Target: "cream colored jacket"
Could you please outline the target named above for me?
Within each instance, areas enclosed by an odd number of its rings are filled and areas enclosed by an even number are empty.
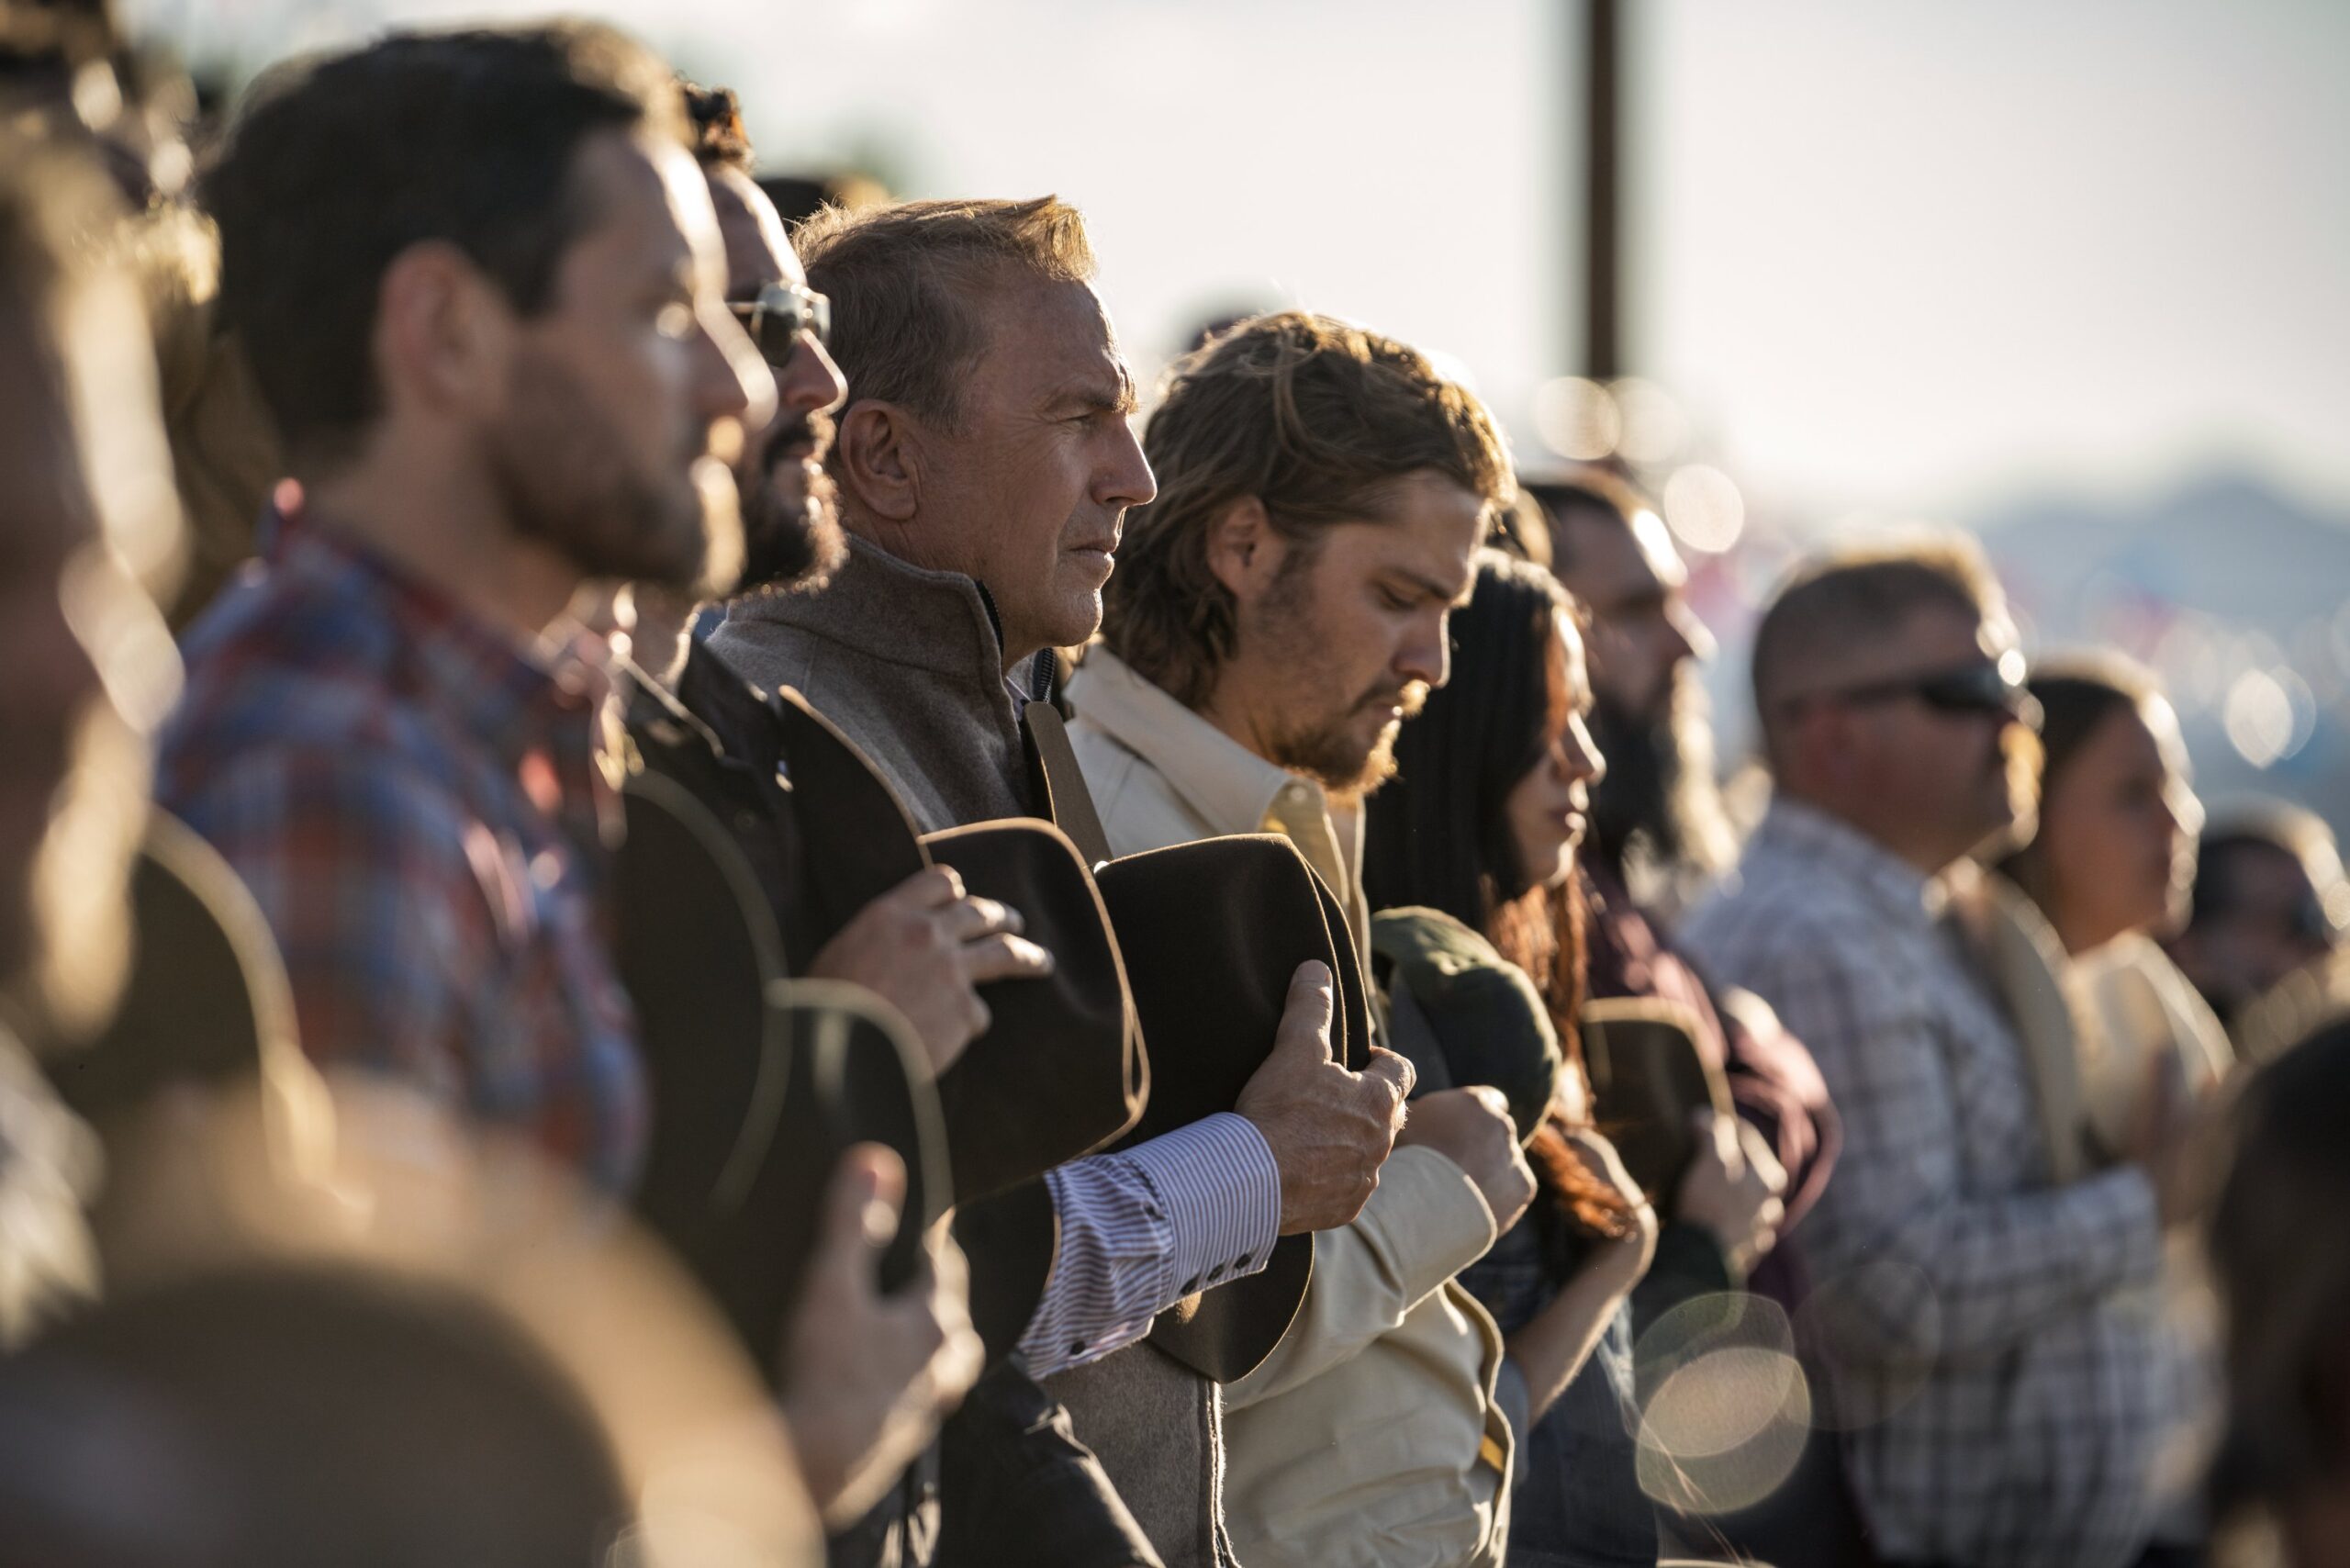
[[[1483,1568],[1503,1560],[1515,1413],[1522,1423],[1525,1394],[1490,1316],[1451,1277],[1492,1246],[1494,1218],[1472,1182],[1451,1161],[1427,1148],[1404,1148],[1390,1157],[1373,1196],[1353,1225],[1316,1234],[1314,1275],[1297,1321],[1265,1365],[1226,1389],[1225,1515],[1237,1559],[1248,1568]],[[1359,951],[1368,958],[1368,915],[1360,881],[1360,816],[1334,809],[1320,786],[1258,757],[1096,645],[1068,685],[1071,742],[1114,854],[1125,855],[1229,833],[1275,832],[1287,835],[1345,903]]]

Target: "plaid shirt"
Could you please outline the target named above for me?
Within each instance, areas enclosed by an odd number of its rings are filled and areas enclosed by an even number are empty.
[[[1761,993],[1812,1051],[1842,1117],[1840,1163],[1804,1226],[1817,1291],[1806,1314],[1830,1370],[1856,1487],[1886,1558],[2004,1568],[2111,1568],[2133,1561],[2150,1535],[2153,1464],[2178,1397],[2173,1347],[2156,1324],[2161,1249],[2152,1188],[2139,1170],[2122,1167],[2064,1186],[2050,1185],[2029,1065],[2011,1026],[1966,967],[1939,916],[1940,887],[1840,822],[1784,799],[1774,803],[1727,890],[1685,923],[1682,940],[1716,975]]]
[[[285,953],[305,1049],[320,1063],[386,1073],[485,1122],[516,1129],[612,1190],[633,1180],[645,1131],[645,1093],[629,1006],[611,966],[600,899],[614,801],[594,757],[604,677],[579,648],[532,653],[353,543],[299,522],[286,529],[269,569],[238,585],[190,633],[186,695],[162,738],[157,800],[216,846],[254,893]]]

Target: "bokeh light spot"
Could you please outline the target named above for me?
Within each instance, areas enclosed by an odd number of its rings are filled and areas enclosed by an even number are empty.
[[[1623,433],[1623,415],[1608,389],[1584,377],[1559,377],[1544,383],[1537,388],[1534,398],[1534,418],[1540,439],[1552,452],[1574,461],[1590,462],[1606,458],[1616,451]]]
[[[2244,670],[2230,685],[2222,709],[2223,724],[2231,744],[2253,767],[2266,769],[2294,755],[2307,742],[2314,727],[2315,702],[2307,686],[2290,668],[2255,668]]]
[[[1745,502],[1735,482],[1719,470],[1704,465],[1688,465],[1675,471],[1666,482],[1662,497],[1665,521],[1672,530],[1689,548],[1709,554],[1722,554],[1736,544],[1745,526]]]

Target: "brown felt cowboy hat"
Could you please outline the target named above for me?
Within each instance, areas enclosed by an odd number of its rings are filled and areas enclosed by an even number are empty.
[[[903,1215],[878,1267],[884,1291],[907,1282],[918,1265],[922,1234],[952,1202],[943,1129],[925,1060],[903,1022],[857,986],[786,980],[772,913],[722,824],[677,780],[650,770],[631,778],[623,791],[628,835],[616,868],[620,970],[637,1007],[640,1046],[650,1081],[654,1121],[636,1207],[711,1292],[760,1364],[772,1366],[819,1236],[823,1194],[841,1155],[855,1142],[880,1142],[899,1153],[908,1176]]]

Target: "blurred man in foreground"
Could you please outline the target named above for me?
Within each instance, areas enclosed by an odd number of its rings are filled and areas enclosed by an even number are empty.
[[[438,1104],[521,1137],[614,1194],[627,1192],[643,1152],[645,1084],[601,909],[615,803],[596,754],[608,648],[575,617],[583,589],[628,579],[684,589],[732,579],[741,538],[728,463],[773,412],[774,380],[726,309],[722,241],[668,67],[609,28],[562,25],[509,31],[394,36],[272,84],[244,114],[208,189],[224,235],[223,308],[243,340],[304,492],[268,570],[234,588],[191,633],[189,695],[164,740],[162,797],[219,848],[253,891],[285,953],[304,1047],[325,1065],[393,1080]],[[922,1440],[969,1377],[958,1291],[916,1290],[908,1312],[828,1324],[844,1338],[788,1350],[802,1466],[826,1510],[847,1508]],[[887,1150],[857,1149],[837,1173],[813,1289],[855,1302],[901,1180]]]
[[[2171,1349],[2154,1319],[2164,1230],[2188,1202],[2180,1170],[2153,1137],[2132,1163],[2058,1185],[2037,1113],[2043,1069],[1967,969],[1940,916],[1946,872],[1977,850],[2031,831],[2033,709],[1999,588],[1972,543],[1956,539],[1825,557],[1801,569],[1763,616],[1753,657],[1754,695],[1776,794],[1729,888],[1685,924],[1685,940],[1714,975],[1761,993],[1812,1050],[1843,1117],[1844,1148],[1806,1227],[1818,1284],[1812,1304],[1862,1509],[1887,1562],[2004,1568],[2127,1568],[2148,1547],[2157,1449],[2178,1406]]]

